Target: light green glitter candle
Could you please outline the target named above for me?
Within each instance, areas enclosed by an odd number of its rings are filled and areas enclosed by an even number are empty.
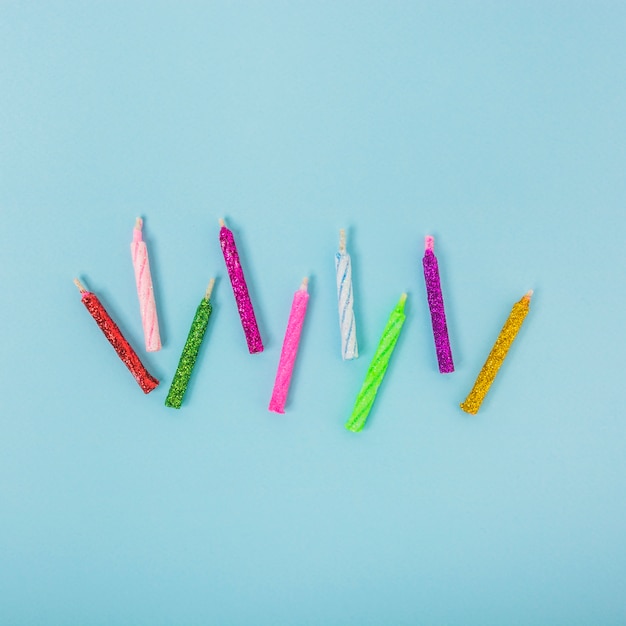
[[[165,401],[165,405],[172,408],[180,408],[188,385],[209,320],[212,309],[210,299],[215,280],[211,278],[205,294],[198,307],[179,361],[178,366]]]
[[[354,432],[360,432],[364,426],[374,402],[378,389],[383,379],[406,317],[404,310],[407,294],[403,293],[398,303],[391,314],[384,330],[373,358],[368,369],[364,383],[357,397],[351,417],[346,424],[346,428]]]

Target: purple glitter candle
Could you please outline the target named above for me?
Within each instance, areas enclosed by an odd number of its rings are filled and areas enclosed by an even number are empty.
[[[228,273],[231,281],[236,302],[250,354],[263,351],[263,346],[252,304],[236,247],[233,234],[224,224],[224,220],[220,218],[219,222],[221,226],[219,237]]]
[[[433,236],[426,236],[425,241],[425,253],[423,259],[424,274],[431,317],[435,345],[440,373],[450,373],[454,371],[454,367],[448,333],[437,259],[434,253],[434,240]]]

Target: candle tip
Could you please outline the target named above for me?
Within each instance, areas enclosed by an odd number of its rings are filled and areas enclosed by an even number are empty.
[[[345,229],[341,228],[339,232],[340,237],[339,242],[339,251],[343,254],[346,250],[346,236]]]
[[[78,278],[74,278],[74,280],[73,281],[77,288],[79,289],[80,293],[84,293],[87,291]]]
[[[213,289],[215,282],[215,278],[211,278],[208,284],[205,294],[205,299],[208,300],[210,299]]]
[[[225,222],[223,218],[219,218],[218,222],[219,222],[220,227],[225,227]]]
[[[308,277],[304,277],[301,284],[300,289],[300,290],[307,291],[308,285],[309,280]]]
[[[406,301],[407,297],[407,292],[403,293],[402,292],[399,303],[400,305],[404,305]]]
[[[136,220],[135,225],[135,229],[140,230],[141,230],[143,225],[143,221],[141,217],[137,217]]]
[[[425,237],[425,251],[429,251],[434,252],[434,237],[429,235]]]
[[[530,289],[524,296],[524,298],[529,301],[530,301],[531,298],[534,292],[534,290]]]

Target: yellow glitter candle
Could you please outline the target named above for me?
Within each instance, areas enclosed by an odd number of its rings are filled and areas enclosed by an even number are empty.
[[[531,289],[519,302],[515,303],[510,314],[481,370],[471,391],[465,400],[460,406],[466,413],[476,414],[499,370],[529,310],[530,300],[533,293]]]

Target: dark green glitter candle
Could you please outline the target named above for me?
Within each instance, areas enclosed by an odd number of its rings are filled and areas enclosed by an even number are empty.
[[[165,401],[165,405],[172,408],[180,408],[188,385],[209,320],[212,309],[210,302],[210,298],[215,279],[211,279],[205,294],[198,307],[179,361],[178,366]]]

